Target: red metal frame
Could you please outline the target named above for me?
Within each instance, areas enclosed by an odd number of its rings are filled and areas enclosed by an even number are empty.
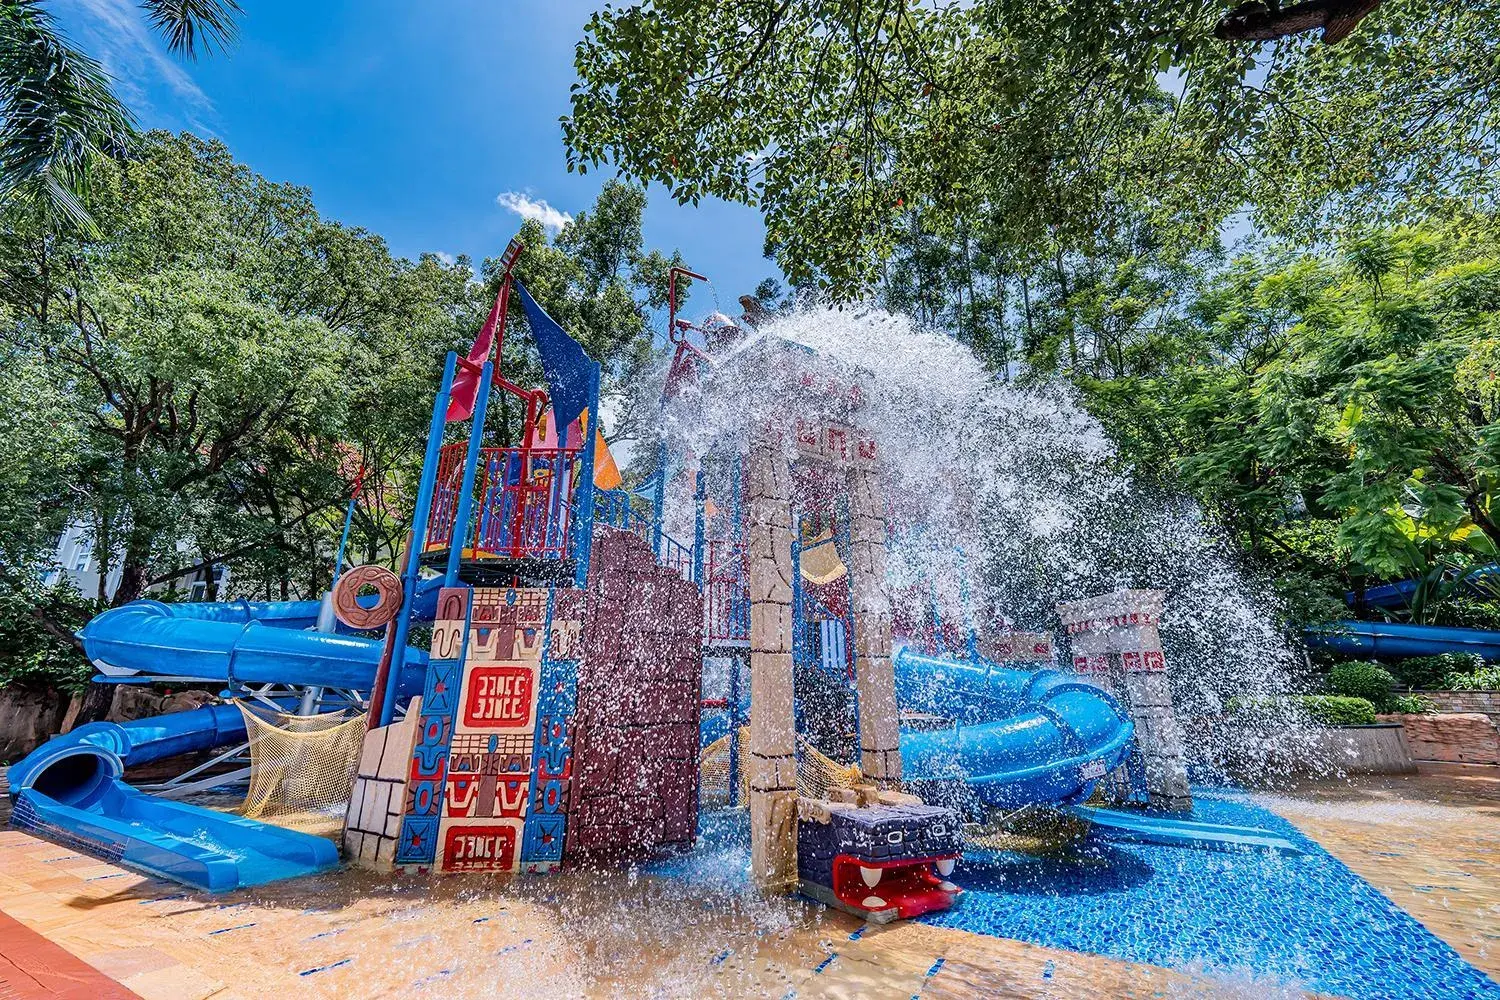
[[[477,514],[473,535],[458,542],[477,557],[557,559],[566,555],[568,529],[572,512],[572,499],[578,473],[577,459],[580,448],[534,447],[529,441],[518,447],[488,447],[481,449],[479,473],[476,477]],[[427,549],[445,549],[454,544],[454,521],[466,444],[460,441],[447,444],[440,453],[436,497],[429,520]],[[554,494],[558,470],[564,474],[560,496]]]
[[[730,539],[705,540],[704,579],[701,583],[704,600],[704,639],[711,641],[748,640],[748,558],[744,546]]]

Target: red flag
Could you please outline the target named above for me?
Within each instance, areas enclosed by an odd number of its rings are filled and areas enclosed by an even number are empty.
[[[467,420],[471,417],[475,406],[480,376],[479,369],[489,357],[497,331],[501,325],[503,307],[508,279],[503,281],[495,303],[485,323],[467,354],[467,360],[473,365],[475,370],[461,367],[454,376],[446,418],[448,422]]]

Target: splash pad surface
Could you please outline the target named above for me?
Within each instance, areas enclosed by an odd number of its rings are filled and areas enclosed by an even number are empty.
[[[760,900],[746,889],[738,818],[709,813],[700,850],[609,880],[587,871],[545,879],[382,879],[350,871],[218,897],[191,894],[12,831],[0,832],[0,909],[143,997],[254,995],[287,988],[309,996],[439,995],[446,996],[892,996],[1215,996],[1485,997],[1500,995],[1494,914],[1500,911],[1500,778],[1426,776],[1323,785],[1276,797],[1198,790],[1204,816],[1226,822],[1250,820],[1294,839],[1310,853],[1299,858],[1090,843],[1077,857],[1045,860],[972,852],[960,865],[970,892],[962,907],[939,917],[881,928],[795,900]]]

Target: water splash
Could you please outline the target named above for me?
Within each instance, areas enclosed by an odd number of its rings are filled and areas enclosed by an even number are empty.
[[[1146,488],[1125,466],[1102,426],[1062,383],[1023,385],[1001,381],[964,345],[881,309],[806,309],[780,318],[717,353],[713,375],[682,386],[663,410],[659,433],[676,453],[697,456],[741,454],[760,425],[782,426],[809,406],[827,405],[767,360],[786,354],[836,387],[858,382],[863,398],[851,421],[876,438],[895,531],[887,573],[891,592],[935,603],[945,620],[987,628],[1056,629],[1056,602],[1126,587],[1160,588],[1167,593],[1162,632],[1180,718],[1186,721],[1190,756],[1201,761],[1229,756],[1267,762],[1297,723],[1294,713],[1263,713],[1234,726],[1216,725],[1231,697],[1278,696],[1292,689],[1300,665],[1281,634],[1271,593],[1238,570],[1233,552],[1192,501]],[[692,537],[692,486],[680,481],[668,510],[668,529]],[[666,368],[641,392],[659,395]],[[710,495],[727,493],[728,483],[711,482]]]

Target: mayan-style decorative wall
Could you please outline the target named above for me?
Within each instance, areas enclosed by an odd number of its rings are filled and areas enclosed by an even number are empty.
[[[697,760],[702,673],[701,641],[703,604],[699,589],[669,569],[657,565],[647,544],[634,534],[600,526],[595,532],[588,584],[584,614],[573,738],[574,782],[568,818],[567,859],[637,857],[663,845],[691,844],[696,834],[698,778]]]
[[[633,535],[602,526],[595,535],[588,590],[529,588],[448,588],[440,594],[424,691],[402,722],[369,733],[345,833],[346,853],[369,867],[452,873],[551,871],[567,858],[632,856],[666,844],[691,843],[696,830],[702,603],[697,587],[656,563],[647,544]]]
[[[541,588],[509,589],[456,587],[441,591],[425,688],[417,712],[400,839],[394,861],[404,868],[444,872],[547,871],[560,864],[567,827],[571,771],[567,728],[574,706],[581,605]]]
[[[1053,658],[1052,637],[1050,633],[1028,633],[1012,632],[994,633],[982,632],[978,637],[979,652],[983,658],[998,663],[1051,662]]]
[[[1177,812],[1192,808],[1181,732],[1177,724],[1158,626],[1164,593],[1154,590],[1124,590],[1058,605],[1058,611],[1069,634],[1075,671],[1091,675],[1091,679],[1122,694],[1136,727],[1136,738],[1146,766],[1147,785],[1153,806]]]

